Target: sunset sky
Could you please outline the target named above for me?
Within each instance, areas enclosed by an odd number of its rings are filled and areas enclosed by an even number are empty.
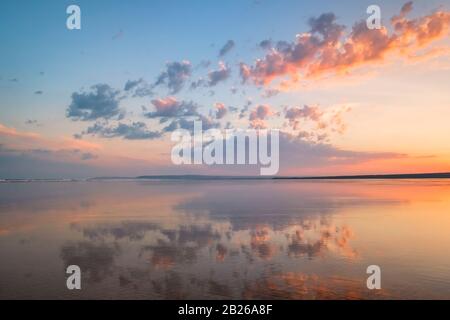
[[[131,176],[149,174],[258,174],[255,166],[176,166],[171,163],[171,132],[178,128],[190,128],[193,120],[203,120],[204,127],[225,128],[275,128],[281,131],[279,175],[332,175],[367,173],[428,172],[450,171],[450,1],[271,1],[267,0],[191,1],[7,1],[2,2],[0,13],[0,167],[0,178],[74,178],[100,176]],[[382,30],[370,30],[366,27],[367,7],[375,3],[381,7]],[[81,30],[67,30],[66,7],[76,3],[81,9]]]

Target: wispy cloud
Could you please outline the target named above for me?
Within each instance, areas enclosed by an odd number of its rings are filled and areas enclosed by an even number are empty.
[[[232,40],[228,40],[225,44],[220,50],[219,52],[219,56],[221,57],[225,55],[234,48],[235,44],[236,43]]]

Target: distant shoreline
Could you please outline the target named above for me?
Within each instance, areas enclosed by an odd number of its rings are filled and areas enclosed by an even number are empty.
[[[405,174],[382,174],[360,175],[312,176],[221,176],[199,175],[146,175],[134,177],[99,177],[80,179],[27,179],[0,179],[0,183],[5,182],[66,182],[89,181],[123,180],[199,180],[203,181],[226,180],[366,180],[401,179],[450,179],[450,172],[445,172],[441,173],[427,173]]]
[[[446,179],[450,178],[450,172],[444,173],[428,173],[406,174],[385,174],[363,175],[353,175],[331,176],[323,176],[301,177],[295,177],[297,176],[289,177],[273,177],[273,179],[299,179],[306,180],[306,179],[310,180],[327,179],[327,180],[334,179],[344,180],[353,179]]]
[[[441,173],[426,173],[404,174],[384,174],[362,175],[347,175],[325,176],[223,176],[201,175],[147,175],[130,178],[122,178],[124,179],[163,180],[337,180],[360,179],[450,179],[450,172],[445,172]],[[110,179],[108,178],[93,178],[96,179]]]

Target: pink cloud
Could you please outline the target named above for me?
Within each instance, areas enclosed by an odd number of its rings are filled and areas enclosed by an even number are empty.
[[[256,129],[262,129],[267,128],[266,120],[267,118],[277,114],[277,113],[273,111],[272,107],[268,105],[259,105],[250,112],[249,117],[250,123],[250,127]]]
[[[36,133],[32,132],[21,132],[17,130],[14,128],[8,127],[2,124],[0,124],[0,135],[3,135],[12,137],[23,138],[27,138],[36,139],[40,137],[40,135]]]
[[[215,112],[216,119],[220,119],[222,118],[227,114],[228,110],[225,105],[226,104],[222,103],[218,102],[219,103],[215,103],[216,114]]]
[[[297,82],[301,77],[306,78],[322,75],[326,73],[337,74],[345,73],[358,66],[368,65],[387,59],[388,55],[395,55],[408,58],[416,51],[425,47],[432,42],[444,38],[450,31],[450,12],[444,11],[436,11],[428,15],[413,19],[409,19],[405,16],[412,10],[412,3],[408,2],[402,8],[399,15],[394,16],[390,21],[394,29],[391,33],[385,28],[371,30],[367,28],[365,21],[357,22],[348,34],[344,35],[344,27],[336,23],[336,18],[333,13],[324,14],[317,18],[310,19],[309,23],[311,27],[310,32],[297,35],[296,39],[293,43],[279,42],[268,49],[268,53],[261,59],[257,59],[253,65],[240,64],[240,74],[244,83],[250,81],[258,85],[267,85],[276,79],[289,76],[291,84]],[[289,83],[284,82],[284,87]]]

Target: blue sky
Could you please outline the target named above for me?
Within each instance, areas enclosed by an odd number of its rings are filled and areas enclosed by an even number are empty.
[[[189,61],[193,67],[190,82],[207,77],[209,72],[217,69],[220,60],[230,69],[231,77],[213,87],[203,87],[199,90],[190,90],[188,82],[180,92],[172,93],[164,86],[155,87],[154,96],[120,100],[120,106],[126,110],[130,121],[139,121],[143,106],[150,110],[152,99],[174,96],[179,100],[190,100],[198,104],[202,113],[208,115],[216,102],[241,109],[251,98],[254,105],[270,104],[276,112],[283,112],[283,107],[294,104],[319,104],[326,107],[344,104],[364,105],[365,94],[375,99],[378,106],[383,102],[376,89],[389,81],[400,82],[395,78],[408,79],[419,86],[427,85],[422,75],[395,70],[395,65],[387,70],[390,79],[373,78],[363,82],[359,88],[334,86],[304,90],[293,90],[271,97],[263,97],[264,86],[243,85],[239,72],[239,63],[243,62],[250,65],[258,58],[263,58],[265,54],[258,44],[263,40],[284,41],[293,42],[296,35],[309,31],[308,19],[329,12],[334,13],[339,24],[344,24],[349,31],[355,23],[367,17],[366,8],[374,1],[270,1],[266,0],[234,1],[94,1],[3,1],[0,13],[0,37],[2,44],[0,64],[0,123],[15,130],[36,132],[46,137],[72,136],[86,129],[86,122],[68,120],[66,113],[74,92],[86,92],[95,84],[106,84],[121,91],[128,80],[144,79],[151,86],[169,62]],[[415,2],[411,20],[439,9],[448,10],[448,1]],[[66,6],[77,3],[81,9],[82,30],[68,30],[66,26]],[[388,24],[390,18],[397,13],[406,1],[377,1],[382,9],[382,22]],[[361,143],[352,143],[352,137],[336,137],[327,143],[340,143],[341,148],[359,148]],[[219,51],[229,39],[234,42],[234,47],[223,57],[218,56]],[[448,79],[437,71],[432,74],[432,87]],[[85,137],[90,141],[107,145],[113,142],[91,137]],[[449,100],[446,96],[434,98],[441,101]],[[28,120],[36,121],[39,125],[31,126]],[[238,90],[238,94],[229,94],[232,88]],[[274,124],[281,124],[283,120],[274,120]],[[210,62],[209,66],[200,66],[206,61]]]
[[[120,86],[128,79],[134,77],[155,78],[167,61],[191,60],[194,65],[204,60],[218,61],[217,52],[227,40],[234,39],[237,48],[224,60],[229,62],[248,61],[262,55],[257,46],[260,41],[267,39],[292,41],[296,33],[307,30],[307,20],[324,12],[334,12],[342,24],[366,18],[365,8],[374,1],[269,1],[265,0],[235,1],[140,1],[96,0],[92,1],[2,1],[0,37],[3,43],[2,56],[0,63],[2,81],[1,90],[6,103],[17,102],[17,95],[22,95],[23,103],[27,104],[36,97],[26,97],[27,91],[31,93],[37,90],[53,91],[62,97],[75,89],[95,83],[107,81],[113,85]],[[70,31],[65,28],[66,13],[65,8],[70,4],[78,4],[82,11],[82,31]],[[382,1],[383,15],[390,17],[402,5],[401,1]],[[417,2],[416,7],[437,8],[441,2],[427,0],[426,4]],[[19,78],[20,86],[8,85],[5,80]],[[39,77],[39,72],[45,72],[45,77]],[[43,100],[44,103],[57,101]]]

